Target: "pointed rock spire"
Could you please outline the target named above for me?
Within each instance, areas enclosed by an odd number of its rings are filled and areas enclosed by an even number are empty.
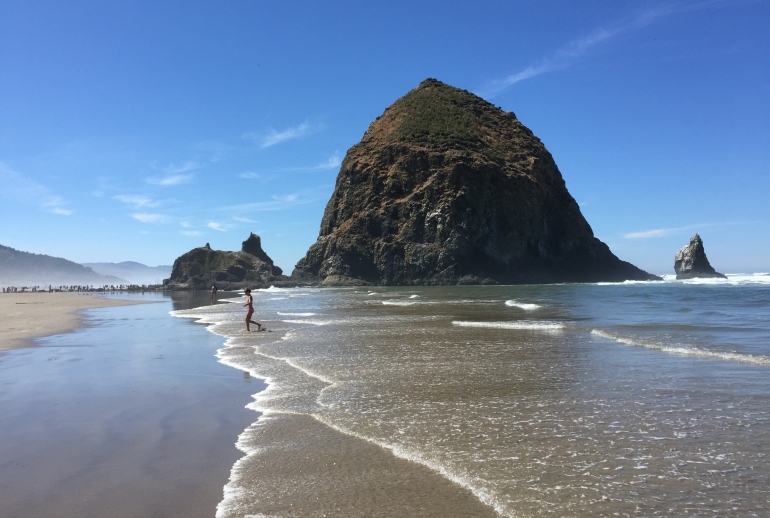
[[[689,244],[684,246],[676,255],[674,267],[677,279],[706,278],[726,278],[726,276],[716,271],[710,264],[706,256],[704,246],[700,237],[697,233],[691,239]]]

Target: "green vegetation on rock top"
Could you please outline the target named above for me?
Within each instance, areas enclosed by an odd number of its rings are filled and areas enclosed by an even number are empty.
[[[393,107],[402,118],[395,130],[395,137],[400,141],[422,142],[434,145],[454,147],[458,145],[465,148],[469,145],[474,147],[480,143],[481,137],[478,126],[479,120],[473,108],[480,109],[475,104],[473,94],[456,89],[434,80],[428,80],[395,103]]]

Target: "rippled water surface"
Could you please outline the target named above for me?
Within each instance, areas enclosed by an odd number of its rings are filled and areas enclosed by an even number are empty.
[[[502,516],[766,516],[770,507],[770,284],[767,276],[731,276],[729,281],[580,285],[260,290],[254,299],[258,317],[274,332],[246,334],[241,304],[223,304],[174,313],[212,324],[211,330],[228,338],[220,360],[268,380],[269,387],[252,406],[266,415],[241,437],[241,447],[252,456],[260,452],[259,429],[271,426],[270,416],[302,415],[344,434],[361,438],[432,469],[467,488]],[[235,516],[261,498],[259,491],[250,491],[247,460],[234,473],[218,516]]]

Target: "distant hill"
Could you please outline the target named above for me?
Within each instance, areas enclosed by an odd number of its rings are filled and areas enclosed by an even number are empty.
[[[160,284],[166,279],[170,277],[172,269],[172,265],[163,265],[152,267],[136,262],[128,261],[117,263],[82,263],[83,266],[88,267],[92,269],[99,274],[116,276],[127,280],[129,283],[141,285]]]
[[[91,285],[97,286],[127,284],[127,280],[111,275],[102,275],[89,268],[68,260],[41,254],[35,254],[16,250],[6,246],[0,245],[0,285],[6,286]]]

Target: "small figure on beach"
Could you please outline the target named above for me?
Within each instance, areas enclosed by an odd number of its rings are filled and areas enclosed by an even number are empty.
[[[213,284],[211,290],[211,303],[213,304],[216,300],[217,288],[215,284]]]
[[[245,321],[246,321],[247,332],[250,332],[250,324],[252,323],[257,325],[258,327],[257,331],[260,331],[262,327],[261,323],[251,320],[251,318],[254,312],[253,303],[253,299],[251,294],[251,290],[247,288],[248,289],[243,290],[247,297],[247,302],[243,305],[248,307],[247,313]]]

